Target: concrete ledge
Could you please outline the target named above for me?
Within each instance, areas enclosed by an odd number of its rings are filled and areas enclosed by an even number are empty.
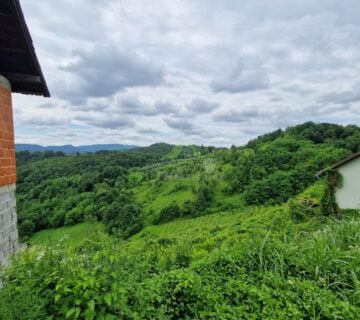
[[[6,88],[7,90],[11,91],[11,85],[9,81],[4,77],[0,74],[0,87]]]

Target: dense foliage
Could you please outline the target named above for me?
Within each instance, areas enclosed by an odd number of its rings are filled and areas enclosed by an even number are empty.
[[[172,146],[164,144],[156,144],[146,148],[139,148],[133,151],[121,152],[109,152],[94,154],[73,156],[49,157],[44,154],[40,161],[36,161],[39,157],[39,153],[29,154],[24,151],[17,154],[20,160],[18,168],[18,183],[17,187],[19,228],[21,236],[29,236],[35,231],[53,227],[75,224],[89,218],[94,218],[104,221],[108,226],[108,230],[112,232],[114,228],[126,220],[126,214],[113,210],[121,207],[125,204],[137,213],[138,218],[130,221],[134,224],[132,231],[122,231],[121,234],[128,236],[142,228],[141,208],[134,203],[128,189],[128,168],[159,162],[162,156],[172,150]]]
[[[291,197],[301,192],[316,180],[315,173],[359,149],[359,128],[355,126],[342,127],[337,125],[305,123],[305,124],[267,134],[249,142],[246,148],[233,146],[229,149],[216,149],[212,147],[182,146],[173,146],[165,144],[156,144],[149,147],[129,151],[113,152],[100,152],[96,154],[66,156],[52,152],[40,153],[21,152],[17,154],[18,160],[18,209],[20,233],[23,237],[30,236],[34,232],[48,228],[75,224],[90,218],[105,222],[108,232],[120,234],[126,237],[138,231],[147,223],[161,223],[183,216],[198,216],[207,212],[213,212],[234,207],[239,207],[240,203],[249,205],[276,204],[285,202]],[[130,219],[124,211],[124,206],[138,218]],[[125,221],[133,226],[127,232],[121,226]],[[168,186],[170,190],[158,193]]]
[[[278,130],[251,141],[244,147],[222,148],[156,144],[149,147],[128,151],[66,156],[62,154],[18,153],[18,210],[20,235],[32,244],[39,235],[41,245],[28,248],[1,275],[4,288],[0,292],[0,319],[285,319],[357,319],[360,312],[360,256],[359,251],[360,228],[359,211],[340,212],[334,200],[333,179],[316,180],[315,173],[352,153],[360,150],[360,127],[307,123],[284,130]],[[50,233],[64,235],[59,242],[46,240]],[[71,229],[77,240],[66,242]]]
[[[271,204],[283,202],[300,192],[315,181],[316,172],[355,152],[360,151],[360,128],[356,126],[350,126],[344,127],[331,124],[315,124],[310,122],[290,128],[284,131],[280,130],[262,136],[248,143],[246,148],[233,149],[230,159],[234,169],[229,172],[228,177],[230,184],[227,190],[228,193],[243,192],[247,204]]]
[[[269,208],[239,210],[233,213],[226,212],[144,228],[142,232],[125,243],[103,237],[101,233],[75,247],[66,247],[62,244],[40,249],[36,247],[23,252],[19,260],[10,266],[3,277],[5,288],[0,291],[0,319],[18,319],[254,319],[357,319],[360,312],[359,269],[360,260],[359,247],[360,223],[358,215],[344,214],[341,221],[333,222],[330,218],[313,217],[297,224],[293,223],[286,206]]]

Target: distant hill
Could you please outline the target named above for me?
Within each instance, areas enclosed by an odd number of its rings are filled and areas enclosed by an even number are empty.
[[[16,144],[16,151],[24,151],[37,152],[52,151],[56,152],[59,151],[63,152],[67,154],[73,154],[78,152],[81,153],[93,153],[102,150],[112,151],[123,150],[128,150],[138,148],[138,146],[134,145],[112,144],[99,144],[79,146],[68,145],[58,146],[43,146],[35,144]]]

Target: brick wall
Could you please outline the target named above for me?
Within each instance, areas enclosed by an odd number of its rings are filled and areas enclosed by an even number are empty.
[[[18,251],[18,234],[16,208],[15,186],[16,178],[15,150],[14,141],[13,115],[11,93],[10,85],[6,79],[0,76],[0,265],[6,265],[10,256]]]
[[[11,95],[11,91],[7,88],[0,86],[0,186],[11,184],[16,182],[16,172],[15,153],[14,136],[13,117]]]

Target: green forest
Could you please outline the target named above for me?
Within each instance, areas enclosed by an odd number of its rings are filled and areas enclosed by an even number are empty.
[[[336,173],[330,170],[319,178],[316,173],[360,150],[360,127],[353,125],[344,126],[332,124],[307,122],[296,126],[262,135],[244,145],[225,148],[192,145],[184,146],[159,143],[131,150],[117,151],[100,151],[90,154],[66,155],[60,152],[34,152],[22,151],[17,153],[17,207],[20,239],[27,246],[0,275],[3,287],[0,291],[0,319],[295,319],[360,319],[360,218],[358,210],[340,210],[334,199],[334,184],[330,181]]]

